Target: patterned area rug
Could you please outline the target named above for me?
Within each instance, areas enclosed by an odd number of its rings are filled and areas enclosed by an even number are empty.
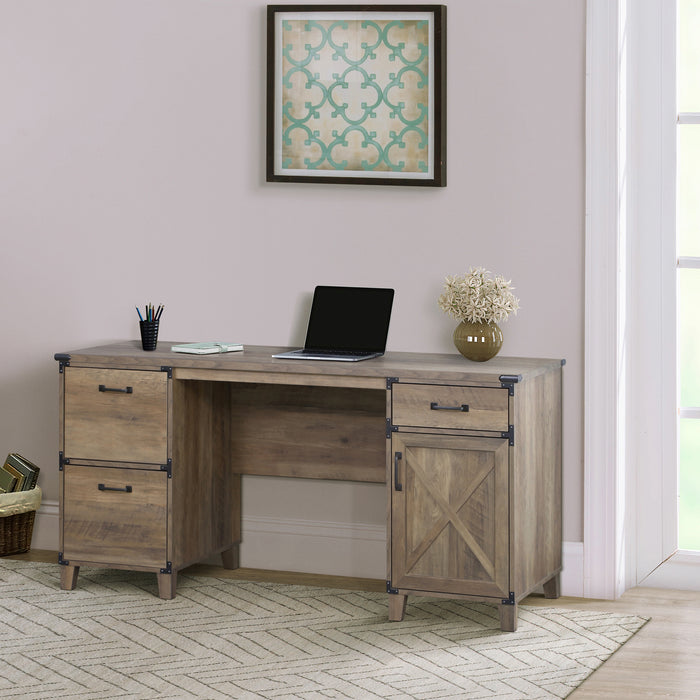
[[[82,568],[76,591],[60,591],[58,566],[0,559],[0,648],[4,665],[0,677],[0,696],[7,698],[98,698],[208,698],[273,698],[277,700],[337,698],[377,699],[498,698],[564,698],[647,621],[637,616],[520,606],[519,629],[514,633],[500,632],[497,607],[442,599],[410,599],[404,622],[388,622],[386,594],[360,592],[180,575],[176,599],[168,601],[157,599],[155,574]]]

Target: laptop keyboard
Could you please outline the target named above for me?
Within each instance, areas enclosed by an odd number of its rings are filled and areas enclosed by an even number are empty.
[[[306,349],[302,349],[277,356],[286,357],[290,359],[330,360],[345,361],[355,361],[372,358],[382,354],[374,352],[364,351],[321,350],[317,351]]]
[[[330,360],[347,361],[355,361],[373,358],[381,355],[384,353],[367,351],[319,350],[301,349],[282,353],[272,356],[277,358],[288,359]]]
[[[307,353],[331,356],[342,356],[361,357],[373,353],[366,351],[333,350],[311,350],[305,349],[304,352]]]

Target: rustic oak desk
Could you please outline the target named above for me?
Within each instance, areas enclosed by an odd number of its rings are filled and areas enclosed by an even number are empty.
[[[394,353],[359,363],[296,361],[271,358],[283,348],[246,346],[244,352],[199,356],[171,353],[169,342],[160,342],[158,351],[147,352],[131,341],[57,354],[60,375],[60,562],[62,589],[74,589],[81,564],[156,572],[160,597],[174,598],[178,570],[220,552],[226,568],[237,568],[241,528],[241,475],[248,474],[385,483],[387,488],[387,586],[390,620],[402,620],[408,594],[460,597],[499,604],[502,630],[516,629],[518,601],[542,583],[548,597],[557,597],[561,560],[561,360],[496,358],[486,363],[472,363],[457,355]]]

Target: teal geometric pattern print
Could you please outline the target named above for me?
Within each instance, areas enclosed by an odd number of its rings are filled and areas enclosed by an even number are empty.
[[[281,99],[282,121],[281,149],[283,169],[372,172],[427,173],[430,161],[429,144],[431,111],[430,107],[429,22],[423,19],[390,20],[386,19],[283,19],[281,43],[282,95]]]

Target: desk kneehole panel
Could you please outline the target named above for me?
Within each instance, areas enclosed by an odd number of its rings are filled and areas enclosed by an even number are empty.
[[[392,391],[392,422],[394,426],[470,430],[508,431],[508,390],[499,388],[411,384],[402,382],[394,384]]]
[[[167,420],[168,378],[165,372],[66,367],[64,390],[64,456],[69,459],[96,460],[163,464],[167,462]]]
[[[167,565],[167,516],[168,494],[167,473],[153,470],[66,465],[63,472],[62,524],[62,551],[64,559],[118,565],[159,569]]]

